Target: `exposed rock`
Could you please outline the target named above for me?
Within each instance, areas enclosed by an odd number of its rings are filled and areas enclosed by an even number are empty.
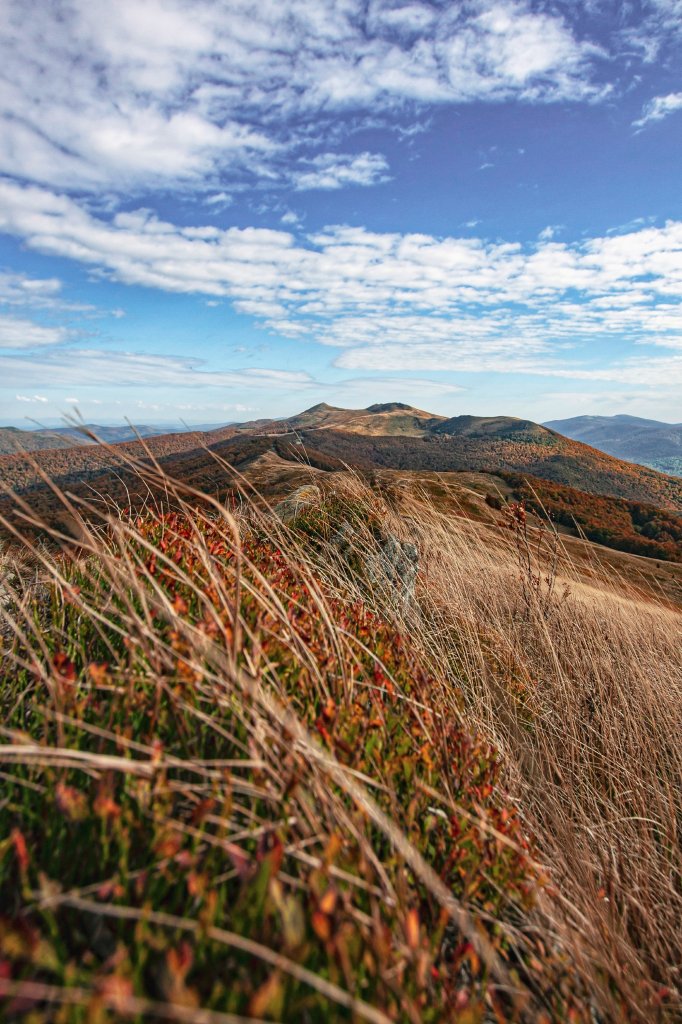
[[[366,576],[371,585],[385,589],[388,583],[403,601],[410,602],[414,599],[416,580],[419,567],[419,555],[417,547],[413,543],[400,541],[391,533],[381,533],[378,538],[378,553],[366,554],[358,550],[354,542],[354,530],[351,524],[344,522],[331,541],[344,557],[349,557],[353,552],[362,557]]]
[[[416,546],[410,542],[402,542],[393,535],[389,533],[380,541],[379,570],[405,601],[413,601],[415,593],[415,587],[419,564],[419,554]],[[369,564],[367,570],[372,570]]]
[[[365,546],[357,543],[357,527],[345,520],[331,539],[331,543],[347,561],[354,559],[360,573],[372,587],[384,590],[388,587],[403,603],[410,603],[414,600],[416,580],[419,567],[419,553],[414,543],[400,541],[393,533],[381,531],[378,527],[372,528],[377,547],[369,553]],[[276,506],[274,511],[284,523],[290,524],[303,512],[311,506],[319,504],[322,500],[322,493],[316,485],[307,484],[298,488]]]
[[[274,511],[283,522],[287,524],[291,523],[303,510],[312,505],[319,503],[321,499],[321,490],[315,485],[309,483],[298,488],[282,501],[276,505]]]

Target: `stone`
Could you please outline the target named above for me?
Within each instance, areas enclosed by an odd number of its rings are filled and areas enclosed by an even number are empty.
[[[294,521],[301,512],[312,505],[318,504],[321,500],[321,490],[315,485],[307,484],[301,486],[276,505],[274,510],[283,523],[288,524]]]

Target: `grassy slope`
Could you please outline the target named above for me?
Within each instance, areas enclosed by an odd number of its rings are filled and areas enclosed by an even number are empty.
[[[351,465],[385,467],[399,469],[446,471],[483,471],[494,473],[500,470],[523,472],[592,493],[643,501],[680,511],[682,507],[682,481],[617,459],[546,431],[539,441],[534,434],[529,438],[524,432],[511,432],[507,435],[440,435],[423,438],[368,437],[328,430],[303,432],[302,436],[307,448],[337,457]]]
[[[351,437],[333,432],[304,435],[308,445],[295,443],[290,437],[237,436],[198,450],[191,441],[187,450],[176,450],[177,436],[171,435],[157,439],[159,447],[149,446],[150,457],[157,457],[162,465],[185,484],[227,501],[234,492],[235,472],[245,475],[265,497],[278,494],[284,486],[300,484],[308,470],[333,473],[345,470],[345,461],[309,445],[313,443],[344,454],[349,462],[355,461],[370,479],[376,476],[375,464],[406,462],[409,467],[435,461],[436,466],[457,464],[459,474],[445,473],[460,494],[471,474],[465,468],[473,462],[464,456],[465,447],[460,441],[456,448],[456,456],[444,454],[442,444],[425,443],[417,452],[392,437],[387,456],[385,446],[376,455],[375,438]],[[674,562],[682,559],[679,515],[663,511],[656,506],[596,495],[532,476],[505,473],[513,481],[517,499],[524,498],[532,508],[539,497],[556,522],[574,531],[575,524],[588,538],[616,549]],[[141,450],[139,445],[123,445],[97,451],[101,465],[113,457],[118,461],[115,475],[110,469],[92,468],[84,480],[82,469],[73,477],[67,473],[52,478],[78,496],[101,504],[102,498],[122,504],[144,500],[147,490],[128,463],[130,452]],[[25,493],[33,511],[53,522],[67,526],[71,519],[58,496],[42,480],[32,484],[27,480]],[[484,493],[493,494],[509,487],[496,472],[479,474]],[[43,465],[54,470],[63,466],[58,451],[44,456]],[[434,470],[410,469],[403,471],[417,480],[434,476]],[[10,514],[14,499],[0,496],[0,513]],[[478,441],[473,451],[481,453]]]
[[[180,1020],[196,1006],[268,1019],[458,1021],[491,1019],[584,1020],[674,1020],[680,923],[678,750],[680,616],[606,578],[584,585],[512,507],[508,527],[481,543],[476,528],[405,488],[385,485],[372,493],[352,482],[323,495],[288,531],[254,509],[236,522],[219,509],[201,513],[191,495],[174,499],[178,512],[124,516],[39,570],[52,578],[3,603],[22,630],[2,683],[6,799],[0,804],[0,987],[14,984],[28,1002],[7,1009],[72,1001],[63,1018],[77,1020],[83,1003],[95,1020],[139,1016]],[[419,615],[396,594],[395,583],[371,571],[388,528],[420,549]],[[354,544],[342,558],[334,538],[344,522]]]

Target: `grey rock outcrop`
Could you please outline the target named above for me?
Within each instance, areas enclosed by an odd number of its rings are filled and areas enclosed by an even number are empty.
[[[314,484],[306,484],[298,488],[275,506],[274,511],[285,524],[291,523],[305,509],[320,502],[322,497],[320,489]]]

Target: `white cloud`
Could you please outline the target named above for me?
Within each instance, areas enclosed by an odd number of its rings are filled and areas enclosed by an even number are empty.
[[[211,371],[202,369],[202,362],[197,359],[139,353],[65,349],[41,354],[39,359],[19,356],[0,356],[0,379],[5,387],[28,387],[35,385],[46,387],[87,386],[111,385],[112,381],[118,386],[168,386],[186,388],[211,386],[221,388],[272,389],[307,389],[315,384],[309,373],[268,369],[249,369],[230,371]]]
[[[24,274],[8,272],[0,272],[0,306],[23,307],[27,312],[48,311],[52,313],[70,313],[79,314],[89,319],[110,316],[118,320],[126,315],[123,309],[99,309],[91,304],[67,300],[62,294],[63,285],[59,279],[54,277],[35,279]]]
[[[27,349],[58,344],[68,339],[68,332],[65,328],[42,326],[30,320],[14,317],[0,316],[0,349]]]
[[[595,82],[595,66],[603,54],[593,42],[579,38],[563,16],[532,8],[530,0],[469,0],[460,4],[409,3],[400,6],[390,0],[265,0],[256,6],[249,0],[116,0],[57,0],[40,3],[27,18],[25,0],[5,0],[0,28],[0,65],[4,69],[0,112],[0,172],[64,189],[130,191],[178,185],[208,189],[214,202],[226,202],[225,176],[288,180],[293,149],[305,142],[306,132],[293,129],[324,117],[337,122],[340,111],[369,115],[410,102],[446,104],[510,99],[535,102],[598,99],[606,90]]]
[[[295,171],[292,176],[294,187],[299,191],[316,189],[333,190],[349,185],[371,186],[389,180],[387,160],[380,154],[365,152],[356,156],[330,153],[321,154],[309,160],[310,169]]]
[[[442,381],[436,381],[422,378],[402,377],[373,377],[347,378],[338,387],[344,390],[354,391],[361,390],[365,392],[370,391],[375,394],[379,392],[387,392],[394,397],[390,400],[401,400],[395,396],[403,393],[412,394],[423,394],[427,396],[435,396],[455,394],[467,390],[460,385]]]
[[[295,212],[291,210],[287,210],[280,218],[281,223],[287,226],[298,226],[301,222],[300,216]]]
[[[209,196],[204,200],[206,205],[211,206],[216,206],[225,207],[229,205],[233,202],[233,198],[227,193],[222,191]]]
[[[643,107],[642,117],[632,123],[634,127],[641,128],[651,122],[662,120],[678,110],[682,109],[682,92],[679,92],[655,97]]]
[[[488,367],[495,370],[560,371],[570,346],[614,340],[674,349],[682,347],[682,222],[671,221],[662,227],[647,227],[569,244],[547,239],[530,246],[471,238],[371,232],[361,227],[332,226],[300,242],[288,231],[257,228],[184,227],[161,221],[144,209],[116,215],[111,221],[93,215],[70,199],[35,187],[25,188],[0,181],[0,228],[21,238],[29,248],[79,261],[119,281],[175,292],[200,294],[214,301],[228,297],[238,311],[256,317],[278,335],[307,339],[349,350],[339,365],[380,369],[390,366],[405,369]],[[414,354],[414,363],[398,366],[399,352]],[[430,362],[419,366],[417,352]]]
[[[542,242],[547,242],[552,240],[562,229],[563,225],[548,225],[538,233],[538,240]]]
[[[47,397],[38,395],[29,396],[18,394],[15,397],[17,401],[21,402],[32,403],[47,403],[48,401]]]
[[[38,305],[52,306],[60,292],[62,285],[58,278],[34,279],[22,274],[0,272],[0,303],[10,305],[25,305],[40,306]]]

